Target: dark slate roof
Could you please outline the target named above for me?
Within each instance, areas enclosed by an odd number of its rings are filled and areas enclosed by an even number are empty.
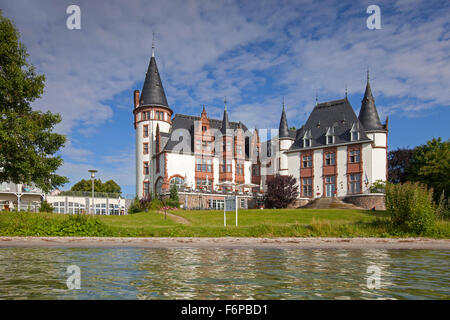
[[[367,83],[366,88],[359,115],[359,120],[363,125],[366,131],[378,131],[380,130],[385,131],[385,127],[381,124],[375,104],[375,100],[372,94],[370,84],[368,79]]]
[[[290,137],[287,120],[285,111],[284,104],[283,106],[279,128],[279,138],[283,138]]]
[[[334,144],[340,144],[353,142],[350,137],[350,131],[354,123],[359,122],[354,111],[347,98],[343,99],[321,103],[315,106],[304,126],[297,130],[296,135],[296,140],[289,150],[303,149],[303,136],[311,134],[312,143],[311,147],[305,148],[306,149],[322,146],[333,146],[326,144],[326,136],[327,130],[334,125],[334,131],[335,139]],[[359,123],[359,127],[361,128],[358,142],[367,141],[371,141],[364,132],[364,127]]]
[[[194,121],[200,121],[201,117],[178,114],[176,114],[172,121],[172,126],[170,131],[167,135],[169,136],[163,150],[166,151],[174,151],[176,146],[181,142],[183,138],[178,136],[172,136],[173,133],[181,132],[176,129],[183,129],[188,130],[191,138],[190,145],[191,143],[191,150],[194,150]],[[229,129],[235,130],[240,127],[244,133],[249,130],[245,125],[240,122],[228,122]],[[210,128],[215,129],[221,130],[222,126],[222,120],[208,118],[210,126]]]
[[[226,105],[225,107],[222,122],[222,124],[220,130],[223,133],[221,134],[226,134],[227,132],[230,128],[228,116]]]
[[[155,58],[153,55],[150,60],[148,68],[142,90],[140,96],[139,102],[140,106],[163,106],[169,108],[169,107],[163,87],[160,77]]]

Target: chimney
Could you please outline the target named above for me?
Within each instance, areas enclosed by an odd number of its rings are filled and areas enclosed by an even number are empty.
[[[134,106],[136,109],[139,105],[139,90],[135,90],[134,93]]]

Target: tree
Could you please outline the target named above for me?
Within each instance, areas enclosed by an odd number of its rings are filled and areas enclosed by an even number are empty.
[[[425,144],[415,148],[413,156],[407,168],[407,175],[410,180],[413,181],[421,182],[434,189],[434,198],[437,202],[443,191],[447,197],[450,189],[450,141],[446,141],[442,142],[441,138],[436,139],[434,138]]]
[[[2,16],[0,11],[0,109],[1,113],[0,122],[0,182],[7,181],[15,183],[32,183],[46,191],[69,182],[67,178],[54,173],[63,163],[62,157],[53,155],[64,145],[66,140],[65,136],[52,132],[55,125],[61,121],[60,115],[49,112],[32,111],[31,103],[42,96],[44,88],[45,75],[36,75],[34,66],[25,61],[28,56],[25,46],[19,42],[19,34],[12,21]]]
[[[178,189],[176,185],[174,184],[173,183],[170,189],[170,199],[174,201],[179,202]]]
[[[115,193],[121,193],[121,187],[113,180],[109,180],[104,183],[102,183],[100,179],[95,179],[94,182],[94,191],[96,192]],[[92,181],[83,179],[78,182],[72,186],[71,191],[76,191],[91,192],[92,190]]]
[[[296,179],[292,176],[284,176],[277,174],[271,179],[267,180],[267,193],[265,197],[265,203],[266,207],[271,208],[286,208],[290,204],[297,198],[298,192],[298,185],[296,185]]]
[[[388,181],[392,183],[404,183],[408,180],[408,176],[406,170],[410,161],[412,158],[415,149],[402,148],[398,148],[397,150],[390,151],[388,154]]]
[[[121,193],[121,187],[113,180],[107,180],[103,185],[103,192],[112,193]]]

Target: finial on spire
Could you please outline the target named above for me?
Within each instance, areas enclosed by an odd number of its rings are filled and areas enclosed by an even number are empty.
[[[316,107],[318,104],[318,94],[316,91],[315,101],[316,99]]]
[[[284,111],[285,109],[285,98],[283,95],[282,100],[282,107]]]
[[[345,91],[345,98],[349,97],[348,96],[348,89],[346,84]]]
[[[154,57],[155,43],[155,34],[153,31],[152,36],[152,57]]]
[[[367,67],[367,82],[369,82],[370,78],[369,69],[368,65]]]
[[[226,112],[227,108],[227,100],[225,95],[224,100],[224,109]]]

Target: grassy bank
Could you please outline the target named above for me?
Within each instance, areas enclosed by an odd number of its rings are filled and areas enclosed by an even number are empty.
[[[142,212],[136,214],[124,216],[113,216],[81,217],[56,214],[22,213],[14,213],[4,212],[0,213],[0,235],[5,236],[115,236],[148,237],[222,237],[226,236],[245,237],[395,237],[417,236],[417,234],[403,233],[391,229],[386,212],[376,212],[355,210],[329,209],[287,209],[283,210],[243,210],[239,212],[239,226],[235,227],[235,215],[231,212],[227,213],[227,227],[223,227],[223,211],[177,211],[171,212],[185,218],[191,224],[185,225],[176,222],[170,218],[152,211],[148,213]],[[438,221],[435,228],[430,232],[422,236],[437,238],[450,238],[450,221]]]

